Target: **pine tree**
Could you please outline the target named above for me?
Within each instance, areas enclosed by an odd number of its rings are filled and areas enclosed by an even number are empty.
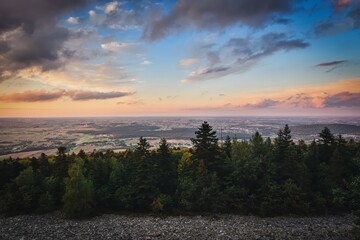
[[[322,144],[326,145],[330,145],[334,144],[335,140],[334,135],[333,135],[328,127],[324,127],[324,128],[319,134],[319,143]]]
[[[149,210],[154,199],[158,195],[158,190],[156,187],[155,163],[151,157],[149,151],[150,145],[144,137],[140,137],[139,141],[138,146],[135,151],[135,167],[134,171],[133,180],[131,184],[132,188],[132,192],[133,206],[134,210],[140,211],[144,211]]]
[[[286,167],[287,163],[285,163],[288,154],[289,154],[288,150],[291,144],[292,145],[293,143],[291,137],[291,131],[288,125],[286,124],[283,130],[279,130],[278,135],[275,139],[275,145],[274,160],[273,164],[276,172],[276,180],[281,183],[283,183],[286,179],[285,175],[286,176],[288,176],[288,173],[286,171]]]
[[[150,144],[148,143],[147,139],[146,139],[142,137],[141,138],[140,136],[139,141],[137,145],[136,152],[140,157],[144,157],[148,155],[149,153]]]
[[[193,142],[195,150],[194,153],[194,157],[200,160],[203,160],[206,168],[212,172],[221,172],[221,168],[222,164],[221,160],[219,158],[219,152],[218,139],[216,136],[216,131],[214,131],[212,126],[211,126],[205,121],[198,129],[195,133],[197,137],[190,140]]]
[[[223,145],[223,150],[225,154],[225,156],[229,159],[231,159],[232,144],[230,136],[227,135]]]
[[[267,150],[265,145],[264,140],[260,133],[257,130],[254,135],[253,134],[250,140],[250,144],[252,145],[252,153],[253,157],[262,156],[266,154],[266,150]]]
[[[169,146],[166,141],[166,139],[162,138],[160,142],[160,145],[156,155],[157,165],[157,170],[158,184],[160,192],[160,193],[165,194],[171,195],[175,193],[176,187],[176,178],[177,180],[176,167],[175,162],[170,151]]]
[[[335,140],[334,136],[331,132],[329,128],[325,127],[319,134],[319,140],[318,138],[319,146],[319,153],[318,158],[319,156],[319,161],[328,164],[330,163],[330,160],[334,150],[335,150]]]
[[[275,138],[275,144],[276,148],[281,150],[282,151],[289,147],[292,143],[291,135],[291,131],[288,125],[289,124],[286,124],[283,130],[279,130],[277,138]]]

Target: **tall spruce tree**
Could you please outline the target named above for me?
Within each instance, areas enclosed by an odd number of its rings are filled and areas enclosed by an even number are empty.
[[[155,165],[153,160],[150,155],[150,145],[146,139],[142,137],[140,137],[137,147],[135,151],[135,164],[136,162],[134,177],[132,185],[133,189],[132,190],[134,203],[133,208],[138,211],[144,211],[149,210],[154,199],[158,195],[158,190],[156,187],[156,178],[154,169]]]
[[[195,133],[197,137],[190,139],[194,145],[194,157],[200,160],[203,160],[206,168],[212,172],[221,172],[222,162],[219,156],[220,150],[219,152],[218,139],[216,136],[216,131],[214,131],[212,126],[210,126],[205,120]]]
[[[170,195],[174,194],[176,189],[176,184],[177,174],[175,162],[169,148],[169,146],[165,138],[162,138],[156,155],[157,165],[157,173],[158,185],[160,193]]]
[[[334,150],[335,150],[335,138],[328,127],[324,127],[324,129],[319,133],[319,137],[318,141],[319,145],[319,153],[318,158],[319,156],[319,161],[328,164],[330,163],[330,160]]]
[[[288,125],[286,124],[284,128],[284,129],[279,130],[278,135],[275,139],[275,149],[273,166],[276,172],[276,180],[279,182],[283,182],[287,179],[284,177],[289,175],[286,172],[286,166],[287,164],[285,162],[288,154],[289,154],[288,150],[290,146],[290,145],[294,144],[291,138],[291,131]]]

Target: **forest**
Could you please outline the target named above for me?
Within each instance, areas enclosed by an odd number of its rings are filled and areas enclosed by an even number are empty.
[[[43,213],[61,210],[68,218],[84,218],[107,212],[131,213],[179,214],[225,213],[250,214],[262,216],[332,214],[350,213],[359,214],[360,204],[360,142],[345,139],[340,135],[334,136],[326,126],[319,134],[317,139],[308,144],[301,140],[296,142],[291,139],[291,131],[288,125],[279,131],[276,139],[264,138],[256,131],[248,141],[227,138],[223,141],[218,140],[216,133],[208,123],[204,122],[195,133],[192,148],[171,148],[163,138],[158,148],[153,150],[145,138],[140,137],[136,149],[117,153],[111,151],[86,153],[82,150],[77,154],[66,153],[66,146],[59,147],[56,157],[43,154],[38,158],[16,159],[7,159],[0,162],[0,212],[9,215],[33,213]]]

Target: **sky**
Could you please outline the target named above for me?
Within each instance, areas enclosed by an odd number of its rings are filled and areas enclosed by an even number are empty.
[[[154,1],[146,0],[110,1],[98,0],[1,0],[0,5],[0,117],[73,117],[96,116],[360,116],[360,0],[174,0]]]

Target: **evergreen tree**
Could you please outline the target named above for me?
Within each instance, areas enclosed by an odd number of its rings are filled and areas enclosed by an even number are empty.
[[[334,135],[333,135],[328,127],[324,127],[324,128],[319,134],[319,143],[323,145],[330,145],[334,144],[335,140]]]
[[[175,162],[169,148],[169,146],[166,141],[166,139],[162,138],[156,155],[157,165],[157,173],[158,185],[160,193],[169,195],[173,195],[175,193],[176,187],[176,183],[177,175]]]
[[[334,150],[335,150],[335,138],[333,134],[331,132],[329,128],[325,127],[319,134],[319,140],[318,138],[319,148],[319,155],[318,153],[319,161],[322,162],[323,162],[327,164],[330,164],[330,160]]]
[[[231,159],[232,144],[230,136],[227,135],[224,142],[223,146],[223,150],[227,159]]]
[[[288,165],[288,163],[286,163],[286,158],[289,153],[288,151],[289,147],[293,144],[293,142],[291,138],[291,131],[288,125],[286,124],[283,130],[279,130],[278,135],[275,139],[275,148],[273,166],[276,172],[276,178],[277,182],[282,183],[287,179],[288,174],[286,170],[286,165]]]
[[[144,157],[148,156],[149,152],[150,145],[147,140],[148,139],[146,139],[142,137],[141,138],[140,136],[139,141],[137,144],[136,152],[140,157]]]
[[[155,163],[151,157],[149,151],[150,145],[144,137],[140,137],[139,141],[138,146],[135,151],[135,158],[136,156],[135,165],[135,169],[134,176],[132,184],[132,197],[134,204],[134,210],[141,211],[146,211],[150,209],[153,201],[158,194],[158,190],[156,187]]]
[[[254,135],[253,134],[250,140],[250,143],[252,147],[252,154],[254,158],[259,157],[257,156],[262,156],[266,155],[267,151],[267,148],[264,142],[264,140],[260,133],[257,130]]]
[[[291,131],[287,123],[282,131],[282,129],[279,130],[277,138],[275,138],[275,145],[278,150],[283,151],[287,149],[292,143],[291,135]]]
[[[205,121],[198,129],[195,133],[197,138],[192,138],[191,140],[194,145],[195,150],[194,153],[194,157],[200,160],[203,160],[206,168],[212,172],[221,172],[222,162],[219,156],[219,152],[218,139],[216,136],[216,131],[214,131],[212,126],[211,126]]]

